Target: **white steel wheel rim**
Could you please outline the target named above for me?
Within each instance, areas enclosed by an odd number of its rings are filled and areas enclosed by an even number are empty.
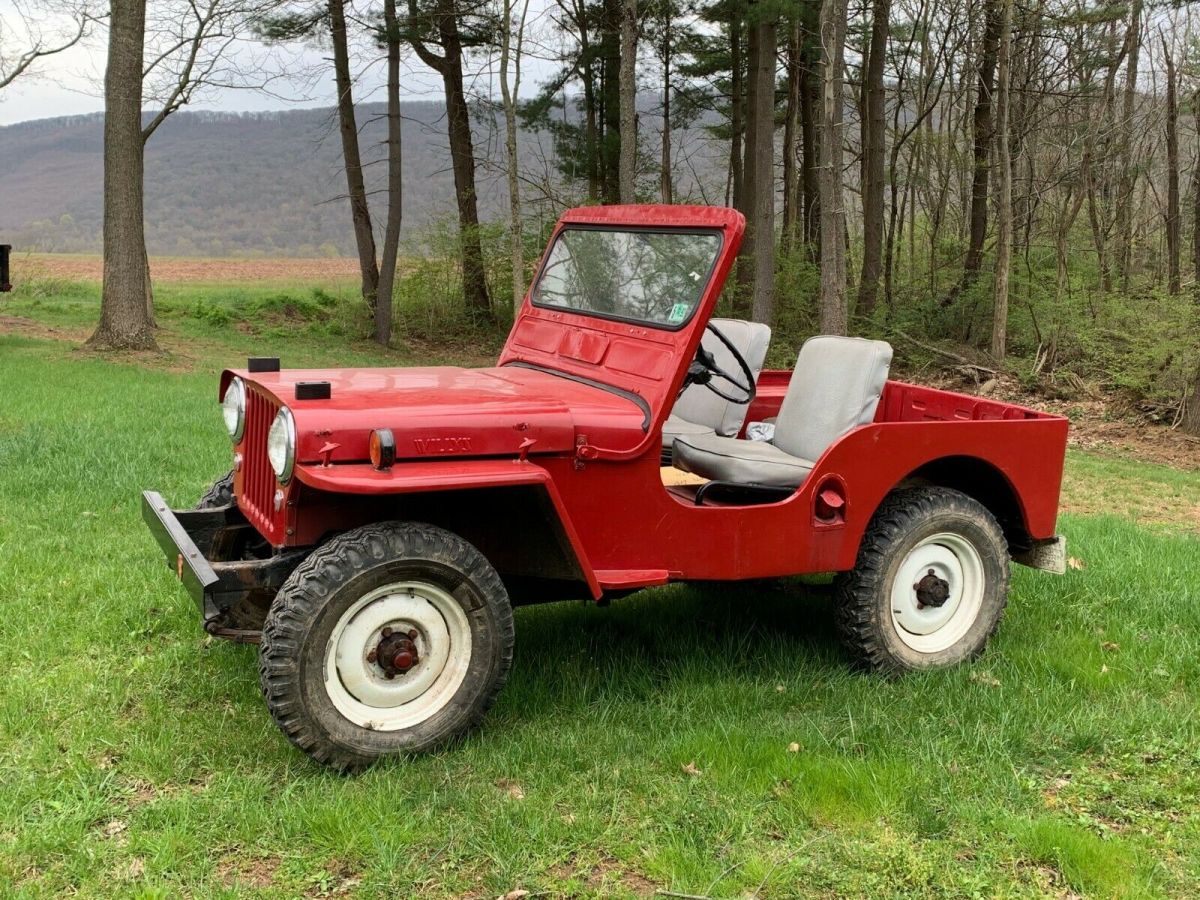
[[[940,533],[925,538],[907,553],[899,567],[890,592],[890,604],[893,625],[898,636],[905,645],[918,652],[929,654],[945,651],[966,636],[982,609],[986,583],[982,558],[972,543],[959,534]],[[948,584],[949,596],[942,606],[921,605],[915,586],[932,570],[935,576]]]
[[[464,610],[453,596],[441,588],[425,582],[399,582],[380,587],[364,595],[342,614],[328,640],[325,659],[325,688],[336,710],[356,725],[372,730],[395,731],[418,725],[445,707],[465,679],[471,656],[471,629]],[[380,664],[367,658],[378,646],[385,628],[415,633],[418,661],[411,669],[389,680]]]

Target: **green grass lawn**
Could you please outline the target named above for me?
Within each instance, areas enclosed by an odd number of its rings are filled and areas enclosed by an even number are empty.
[[[988,654],[973,666],[892,681],[852,673],[833,636],[828,593],[802,584],[702,589],[680,586],[643,592],[605,609],[563,604],[517,610],[517,658],[508,685],[481,730],[445,753],[381,764],[358,778],[337,777],[309,762],[276,731],[259,696],[254,648],[211,640],[139,519],[139,490],[154,487],[177,505],[189,504],[229,462],[215,401],[216,369],[253,351],[281,353],[289,364],[426,359],[419,347],[383,352],[320,332],[259,323],[245,331],[188,313],[196,296],[163,303],[167,358],[93,357],[64,342],[0,334],[0,873],[0,896],[497,896],[518,888],[551,897],[650,895],[657,889],[712,897],[879,896],[1195,896],[1200,894],[1200,542],[1189,520],[1141,527],[1125,516],[1069,515],[1061,526],[1083,567],[1061,578],[1016,568],[1009,614]],[[1118,477],[1127,488],[1200,498],[1200,476],[1073,454],[1076,482]],[[87,298],[25,298],[0,311],[68,330],[85,322]]]

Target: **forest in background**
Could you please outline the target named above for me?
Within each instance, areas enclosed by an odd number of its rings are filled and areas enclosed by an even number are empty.
[[[146,260],[155,143],[168,140],[160,126],[206,88],[234,83],[251,88],[266,70],[241,66],[226,51],[232,34],[275,48],[315,44],[331,52],[326,64],[339,98],[328,136],[340,144],[338,190],[360,268],[364,327],[380,344],[392,341],[396,308],[425,307],[436,330],[502,327],[523,293],[550,220],[563,207],[581,203],[705,201],[730,204],[745,213],[749,228],[722,311],[770,323],[789,346],[811,332],[875,334],[943,357],[985,379],[1004,372],[1051,393],[1098,391],[1126,398],[1153,419],[1200,433],[1200,192],[1197,188],[1200,73],[1191,7],[1064,0],[959,0],[945,5],[926,0],[791,0],[556,0],[531,19],[527,0],[363,0],[212,0],[175,6],[173,0],[112,0],[93,26],[109,38],[103,142],[105,287],[95,348],[154,347],[153,295]],[[440,224],[421,228],[426,172],[415,171],[402,114],[402,60],[417,60],[442,81],[445,103],[440,125],[454,201]],[[377,61],[388,72],[383,111],[355,103],[356,73]],[[414,256],[398,267],[405,222],[425,233]],[[534,97],[520,87],[531,55],[542,63]],[[700,155],[710,161],[710,174],[698,179],[683,163]],[[505,185],[499,211],[488,199],[498,181]]]

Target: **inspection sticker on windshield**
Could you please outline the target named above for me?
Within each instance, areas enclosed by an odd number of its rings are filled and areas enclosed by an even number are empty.
[[[687,316],[690,310],[690,305],[685,302],[676,302],[673,306],[669,314],[669,321],[673,323],[682,322]]]

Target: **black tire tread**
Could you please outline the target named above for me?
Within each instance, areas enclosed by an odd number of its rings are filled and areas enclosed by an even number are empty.
[[[299,659],[303,635],[330,595],[365,568],[402,554],[450,563],[472,580],[488,595],[504,598],[498,618],[500,642],[499,675],[475,704],[463,710],[463,715],[442,743],[478,725],[502,688],[511,667],[514,644],[514,626],[511,607],[499,575],[479,551],[458,536],[434,526],[409,522],[383,522],[364,526],[336,536],[310,553],[288,578],[275,597],[263,627],[259,658],[260,686],[272,717],[291,743],[317,761],[342,772],[356,772],[376,761],[377,757],[356,753],[334,742],[313,725],[298,703]]]
[[[213,482],[197,502],[194,508],[198,510],[212,509],[231,505],[236,502],[234,492],[234,472],[231,470],[225,475]]]
[[[889,653],[880,638],[879,604],[875,600],[876,592],[887,587],[882,583],[892,550],[915,525],[932,515],[951,510],[974,518],[1006,552],[1000,591],[1000,610],[985,637],[966,659],[973,659],[979,656],[998,627],[1006,605],[1010,572],[1007,563],[1007,542],[996,519],[986,507],[967,495],[949,488],[922,486],[895,491],[882,502],[862,539],[855,569],[838,576],[835,583],[835,624],[841,640],[858,667],[872,671],[894,674],[909,670]]]

